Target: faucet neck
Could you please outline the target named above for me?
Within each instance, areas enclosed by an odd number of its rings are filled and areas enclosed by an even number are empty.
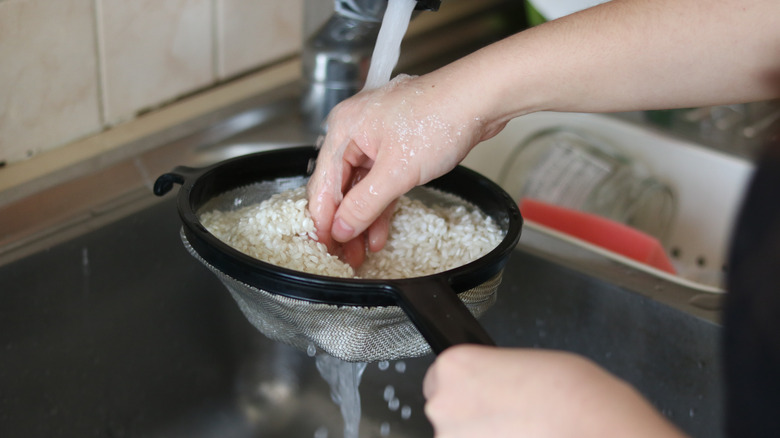
[[[302,56],[304,85],[302,100],[302,110],[306,125],[313,132],[324,132],[322,124],[332,108],[341,101],[357,93],[364,85],[370,64],[370,60],[388,0],[334,0],[333,8],[326,12],[332,15],[316,32],[305,40]],[[429,10],[437,10],[442,0],[417,0],[416,9]],[[306,6],[307,20],[311,19],[308,8],[312,7],[321,12],[323,0],[307,0]]]

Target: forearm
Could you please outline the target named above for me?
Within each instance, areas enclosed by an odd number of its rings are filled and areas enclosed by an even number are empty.
[[[701,106],[762,100],[780,96],[780,27],[777,22],[780,5],[776,0],[614,0],[600,6],[527,30],[481,50],[434,73],[431,80],[445,85],[451,80],[453,89],[464,95],[464,101],[473,106],[476,115],[500,123],[526,113],[543,110],[589,112],[604,112]]]

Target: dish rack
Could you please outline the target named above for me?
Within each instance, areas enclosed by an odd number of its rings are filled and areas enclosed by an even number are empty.
[[[639,171],[641,178],[650,178],[667,189],[675,206],[667,218],[662,235],[656,235],[677,273],[673,279],[706,291],[721,292],[732,227],[739,209],[742,195],[753,169],[753,164],[747,160],[677,138],[651,127],[634,123],[611,116],[595,114],[542,112],[523,116],[510,121],[501,133],[477,146],[463,163],[498,183],[514,196],[517,196],[517,180],[532,172],[534,161],[544,164],[538,157],[524,151],[537,138],[551,132],[573,132],[582,135],[591,144],[610,152]],[[609,257],[665,277],[671,275],[646,265],[635,264],[621,256],[557,232],[561,237],[604,253]],[[651,225],[657,218],[648,216],[644,222]],[[542,225],[528,221],[530,226],[545,229]],[[657,214],[653,209],[647,209],[646,215]]]

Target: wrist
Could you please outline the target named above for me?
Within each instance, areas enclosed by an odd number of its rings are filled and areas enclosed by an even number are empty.
[[[432,73],[457,99],[456,105],[467,110],[472,119],[480,122],[483,127],[483,136],[478,140],[484,140],[499,132],[509,120],[533,112],[552,109],[556,89],[550,89],[551,81],[545,79],[546,75],[538,70],[541,64],[534,62],[531,48],[522,51],[518,46],[518,42],[527,39],[518,35],[490,45]]]

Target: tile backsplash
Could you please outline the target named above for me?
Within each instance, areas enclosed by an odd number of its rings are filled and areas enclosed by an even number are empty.
[[[2,0],[0,4],[0,162],[13,163],[133,118],[139,113],[297,52],[302,40],[303,0]]]
[[[94,29],[93,0],[9,0],[0,3],[0,161],[18,161],[87,134],[100,130],[102,117],[100,113],[97,50]]]

